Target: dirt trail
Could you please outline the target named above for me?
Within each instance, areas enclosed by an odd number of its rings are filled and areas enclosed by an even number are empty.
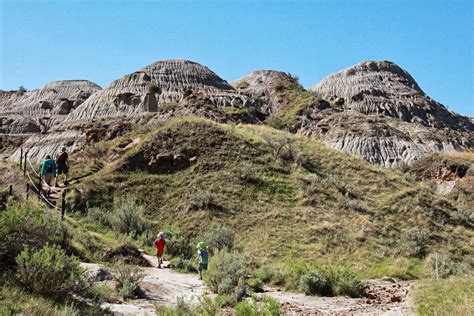
[[[160,269],[156,268],[157,264],[157,258],[149,255],[144,255],[144,258],[154,267],[141,268],[145,276],[139,287],[144,291],[144,299],[129,300],[126,304],[113,304],[105,303],[100,307],[107,308],[116,315],[155,315],[155,308],[154,304],[162,304],[167,306],[171,306],[175,304],[178,297],[182,297],[187,303],[194,304],[199,303],[199,298],[205,295],[213,296],[207,289],[202,281],[199,280],[197,274],[188,274],[175,272],[168,268]],[[91,264],[83,265],[89,270],[100,267],[100,265]],[[164,266],[170,265],[168,262],[164,262]]]
[[[400,284],[387,281],[371,280],[373,299],[364,298],[334,297],[323,297],[307,296],[301,293],[282,292],[277,288],[265,288],[266,292],[258,295],[267,295],[279,301],[287,310],[289,315],[341,315],[345,316],[354,315],[383,315],[387,316],[412,315],[410,298],[406,296],[412,285],[406,282]],[[123,304],[116,304],[106,303],[101,306],[107,308],[116,315],[155,315],[155,304],[162,304],[168,306],[174,306],[178,297],[182,297],[185,301],[191,304],[199,304],[199,298],[205,295],[213,296],[196,274],[187,274],[175,272],[168,268],[158,269],[156,256],[142,255],[153,267],[143,268],[144,278],[140,286],[144,293],[143,299],[130,300]],[[83,264],[85,268],[91,271],[102,267],[96,264]]]

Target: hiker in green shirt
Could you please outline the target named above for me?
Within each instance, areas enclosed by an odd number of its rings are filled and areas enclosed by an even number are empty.
[[[200,261],[199,262],[198,267],[199,275],[199,279],[202,280],[202,271],[208,269],[208,257],[209,257],[208,253],[207,248],[204,242],[199,242],[197,246],[197,255],[196,260]]]

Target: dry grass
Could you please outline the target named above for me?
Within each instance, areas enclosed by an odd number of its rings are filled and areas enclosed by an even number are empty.
[[[236,244],[246,255],[254,257],[257,261],[277,266],[286,257],[297,254],[298,260],[322,260],[326,262],[354,264],[366,276],[386,274],[408,277],[420,276],[424,273],[415,259],[407,258],[405,268],[397,266],[395,258],[398,254],[396,246],[403,229],[417,227],[428,236],[428,252],[432,245],[448,249],[454,256],[467,249],[472,236],[472,229],[466,227],[460,232],[451,217],[456,208],[447,200],[441,203],[433,188],[422,182],[414,181],[398,171],[380,168],[362,160],[328,148],[320,143],[264,126],[250,125],[227,125],[196,118],[179,118],[168,122],[144,135],[126,135],[110,144],[107,152],[111,153],[123,139],[141,138],[141,143],[115,160],[112,165],[86,180],[78,188],[89,203],[104,207],[113,202],[113,195],[129,195],[145,207],[145,212],[152,223],[185,231],[196,235],[216,219],[234,228],[237,234]],[[190,152],[197,157],[197,161],[188,167],[166,173],[155,173],[143,168],[131,172],[123,171],[123,166],[132,163],[135,156],[144,151],[151,156],[164,153],[175,154]],[[287,161],[275,156],[267,141],[273,139],[284,138],[309,159],[314,168],[309,170],[294,161]],[[189,208],[191,197],[204,194],[212,197],[212,202]],[[242,176],[244,169],[252,171],[252,177]]]
[[[454,277],[447,279],[442,279],[438,280],[430,279],[418,282],[415,288],[413,296],[414,302],[416,306],[415,312],[419,315],[435,315],[439,316],[448,315],[457,315],[461,316],[474,314],[474,276],[464,277]]]

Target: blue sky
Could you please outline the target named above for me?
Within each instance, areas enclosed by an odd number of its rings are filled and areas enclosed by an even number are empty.
[[[224,79],[232,81],[258,69],[282,70],[298,75],[304,86],[311,87],[327,75],[365,60],[391,60],[408,70],[426,93],[452,110],[468,116],[474,116],[474,63],[473,59],[474,25],[474,0],[435,1],[354,0],[338,1],[243,1],[146,1],[142,0],[126,1],[80,1],[76,0],[46,1],[0,0],[0,53],[0,89],[15,89],[22,85],[29,89],[39,88],[50,81],[65,79],[88,79],[104,87],[113,80],[155,61],[176,58],[193,60],[209,67]]]

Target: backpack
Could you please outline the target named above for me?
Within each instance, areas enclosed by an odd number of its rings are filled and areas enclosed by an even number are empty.
[[[45,173],[52,173],[53,171],[53,166],[51,162],[48,162],[45,167]]]
[[[205,249],[201,249],[199,250],[200,258],[200,263],[208,263],[208,253]]]

